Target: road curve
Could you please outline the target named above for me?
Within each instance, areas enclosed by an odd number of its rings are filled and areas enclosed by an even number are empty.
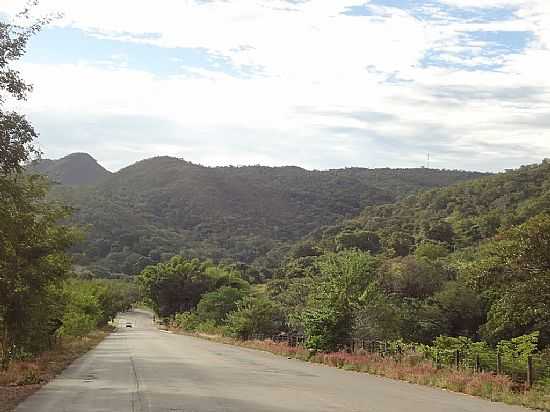
[[[152,327],[150,315],[137,310],[120,316],[134,324],[134,328],[122,328],[108,337],[95,349],[75,362],[60,376],[21,404],[15,412],[234,412],[431,412],[524,412],[528,410],[440,390],[288,359],[262,352],[210,342],[191,337],[164,333]]]

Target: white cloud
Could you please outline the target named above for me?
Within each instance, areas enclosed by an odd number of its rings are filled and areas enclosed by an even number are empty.
[[[82,127],[98,132],[98,123],[104,122],[101,143],[109,146],[110,153],[125,149],[132,155],[111,165],[116,167],[135,157],[183,151],[191,154],[193,160],[210,164],[235,163],[299,164],[314,167],[343,166],[347,164],[378,165],[416,165],[427,150],[441,151],[439,167],[458,167],[469,164],[463,153],[486,153],[496,156],[486,145],[521,145],[541,151],[550,149],[550,131],[529,126],[525,120],[547,111],[550,105],[550,80],[545,72],[550,65],[550,4],[541,0],[443,0],[449,6],[478,8],[517,6],[516,18],[504,21],[472,22],[458,20],[434,9],[434,20],[418,18],[395,7],[379,16],[350,16],[341,14],[350,7],[363,5],[366,0],[312,1],[295,4],[283,1],[222,1],[128,0],[106,1],[42,0],[41,12],[62,11],[65,17],[54,22],[55,26],[79,28],[97,36],[151,43],[161,47],[199,47],[229,59],[234,65],[259,68],[253,76],[240,78],[221,73],[195,69],[179,76],[161,76],[122,65],[99,65],[95,62],[76,64],[25,64],[22,69],[37,89],[25,109],[43,126],[43,142],[54,145],[53,127],[44,114],[55,113],[64,124],[79,127],[66,119],[80,119]],[[460,34],[470,31],[533,31],[534,41],[523,53],[489,57],[480,53],[487,44],[482,41],[464,42]],[[152,118],[167,137],[157,136],[150,142],[126,121],[118,124],[136,134],[135,140],[115,129],[119,118]],[[420,63],[427,52],[437,50],[450,67],[425,67]],[[390,113],[387,121],[365,121],[347,114],[361,112]],[[534,161],[533,150],[526,149],[515,157],[503,148],[502,161]],[[11,12],[18,1],[5,0],[0,10]],[[499,71],[476,70],[479,65],[501,64]],[[500,163],[486,162],[470,168],[491,168]],[[93,126],[86,125],[85,116],[95,119]],[[521,122],[507,123],[521,113]],[[163,123],[172,125],[169,132],[162,127]],[[109,139],[108,130],[120,140]],[[402,142],[402,147],[387,142]],[[471,70],[456,69],[455,64]],[[467,51],[474,57],[463,57]]]

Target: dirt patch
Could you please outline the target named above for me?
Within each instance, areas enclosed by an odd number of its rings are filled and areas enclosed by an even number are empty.
[[[0,386],[0,412],[10,412],[14,410],[18,403],[22,401],[40,388],[42,385],[35,385],[15,386],[11,387],[7,386]]]

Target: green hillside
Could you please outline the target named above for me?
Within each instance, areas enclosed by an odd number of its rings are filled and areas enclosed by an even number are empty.
[[[478,244],[481,240],[493,237],[499,231],[522,223],[542,212],[550,210],[550,162],[544,160],[543,164],[526,166],[519,169],[438,189],[426,191],[408,197],[396,203],[367,207],[359,216],[336,227],[326,228],[317,232],[317,239],[324,239],[320,242],[329,249],[337,247],[338,238],[342,239],[342,234],[360,231],[371,231],[377,234],[388,248],[398,240],[410,242],[410,251],[425,239],[443,243],[453,250]]]
[[[119,272],[135,274],[149,264],[158,262],[178,253],[185,256],[252,263],[272,250],[284,253],[286,245],[300,239],[321,226],[334,224],[357,215],[367,206],[391,203],[400,197],[422,189],[443,186],[481,176],[479,173],[425,169],[366,169],[356,168],[322,171],[309,171],[295,167],[205,167],[169,157],[159,157],[139,162],[116,173],[92,187],[56,187],[53,194],[76,207],[75,222],[89,226],[86,240],[74,250],[79,264],[90,266],[98,273]]]
[[[52,181],[60,183],[64,185],[92,185],[97,183],[108,177],[111,173],[103,167],[92,157],[86,153],[74,153],[57,160],[45,159],[35,161],[27,168],[32,172],[48,176]]]
[[[501,339],[509,339],[528,334],[543,347],[550,343],[550,162],[543,163],[446,187],[417,193],[391,204],[368,206],[358,217],[317,231],[295,246],[267,286],[268,297],[281,307],[289,328],[305,332],[322,342],[338,342],[351,337],[375,339],[403,339],[407,341],[430,343],[440,335],[460,336],[495,344]]]

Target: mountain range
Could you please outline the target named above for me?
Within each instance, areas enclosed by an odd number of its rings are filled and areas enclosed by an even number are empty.
[[[411,194],[428,189],[446,186],[484,176],[483,173],[422,168],[410,169],[382,169],[352,168],[312,171],[296,167],[270,167],[258,166],[236,167],[207,167],[170,157],[156,157],[138,162],[115,173],[110,173],[88,154],[75,153],[58,160],[41,160],[31,165],[32,171],[43,174],[60,183],[53,188],[52,196],[74,207],[73,222],[85,229],[85,240],[72,250],[76,263],[87,267],[98,276],[109,276],[113,273],[136,274],[146,266],[179,253],[189,257],[209,258],[216,261],[233,262],[269,267],[269,261],[276,261],[298,240],[324,226],[337,224],[360,214],[366,207],[393,203]]]

